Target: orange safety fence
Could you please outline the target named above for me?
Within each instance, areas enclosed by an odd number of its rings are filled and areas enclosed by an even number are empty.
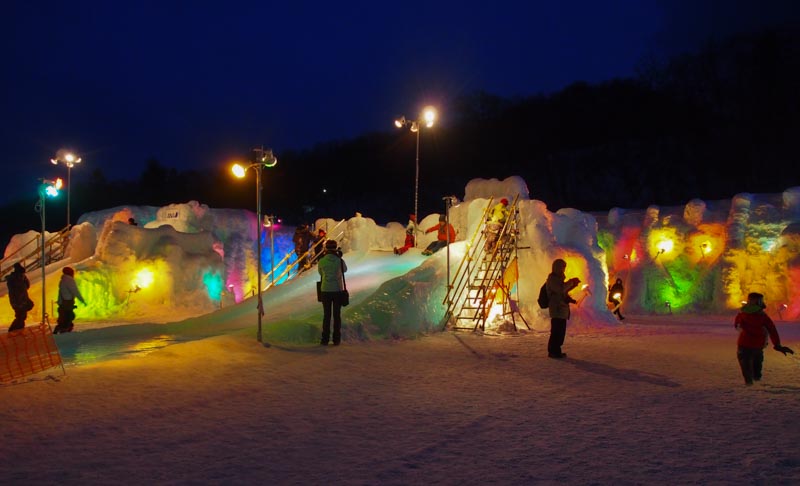
[[[12,383],[47,370],[54,367],[62,365],[62,359],[49,325],[43,323],[0,335],[0,383]]]

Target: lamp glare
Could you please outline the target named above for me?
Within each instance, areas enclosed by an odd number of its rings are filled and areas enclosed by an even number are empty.
[[[232,171],[234,175],[238,178],[244,178],[246,169],[241,165],[237,163],[232,166]]]

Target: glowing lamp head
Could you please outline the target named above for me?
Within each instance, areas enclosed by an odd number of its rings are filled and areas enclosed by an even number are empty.
[[[50,197],[54,197],[58,196],[60,190],[63,186],[63,181],[60,177],[55,180],[50,180],[42,179],[42,185],[40,189],[46,196]]]
[[[419,126],[417,122],[416,121],[411,123],[410,131],[415,133],[418,132],[419,128]]]
[[[68,168],[72,168],[76,164],[80,163],[82,159],[78,157],[73,153],[65,149],[60,149],[57,153],[55,158],[51,159],[51,163],[56,165],[60,162],[67,166]]]
[[[262,165],[266,167],[274,167],[278,161],[276,157],[271,150],[265,150],[260,152],[260,154],[257,158],[257,162]]]
[[[406,120],[404,116],[398,117],[400,118],[395,119],[394,123],[397,128],[401,128],[406,124]]]
[[[236,178],[242,178],[245,176],[246,168],[240,164],[239,163],[235,163],[232,167],[232,172]]]
[[[427,106],[423,111],[422,118],[424,120],[426,127],[432,127],[437,117],[437,112],[435,108],[431,106]]]

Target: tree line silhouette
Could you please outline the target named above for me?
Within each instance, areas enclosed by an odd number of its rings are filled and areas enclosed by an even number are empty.
[[[613,207],[642,208],[652,205],[681,205],[694,198],[710,200],[727,199],[740,192],[775,193],[800,184],[798,149],[800,120],[800,29],[784,28],[739,35],[707,44],[701,50],[665,59],[642,59],[635,77],[594,84],[577,82],[555,93],[511,98],[480,92],[461,97],[447,107],[447,123],[421,131],[420,152],[419,205],[421,216],[444,210],[443,196],[463,197],[463,190],[470,179],[520,176],[528,183],[531,197],[545,202],[552,211],[566,206],[588,211],[604,211]],[[309,223],[320,217],[347,218],[359,211],[381,223],[405,220],[413,210],[416,136],[406,130],[372,132],[353,139],[319,143],[311,148],[278,154],[279,165],[264,171],[263,213],[276,215],[290,224]],[[227,167],[177,170],[151,158],[137,181],[108,181],[99,168],[77,182],[71,192],[73,221],[85,212],[125,205],[159,206],[196,200],[211,207],[255,209],[255,182],[233,180]],[[41,227],[31,201],[20,201],[4,207],[4,237]],[[64,227],[66,217],[50,216],[66,203],[48,201],[48,232]]]

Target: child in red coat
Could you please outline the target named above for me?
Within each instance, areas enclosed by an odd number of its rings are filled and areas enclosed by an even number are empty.
[[[411,248],[415,246],[415,234],[417,229],[416,222],[416,216],[412,213],[409,217],[409,221],[406,228],[406,232],[404,244],[402,247],[394,247],[394,253],[399,255],[403,254]]]
[[[762,293],[749,293],[747,301],[735,318],[735,328],[739,330],[739,336],[737,342],[737,356],[743,377],[746,385],[752,385],[754,380],[758,381],[762,378],[763,350],[767,344],[767,335],[772,342],[774,349],[784,354],[794,354],[793,350],[781,345],[780,338],[774,323],[764,311],[765,306]]]

